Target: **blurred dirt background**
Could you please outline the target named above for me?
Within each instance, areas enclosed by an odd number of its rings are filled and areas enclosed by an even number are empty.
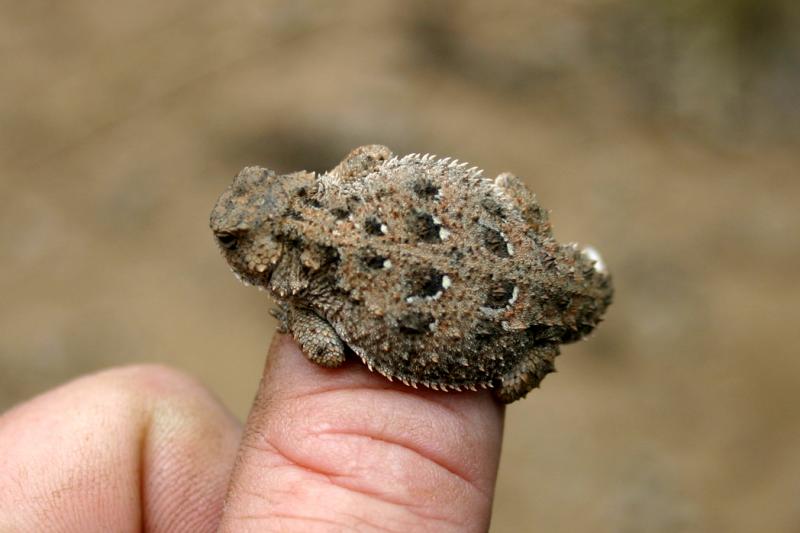
[[[238,284],[220,257],[207,227],[207,215],[216,197],[242,165],[261,164],[281,171],[327,169],[356,144],[385,143],[398,153],[427,152],[450,155],[483,167],[489,176],[508,169],[522,175],[551,214],[558,239],[597,245],[614,274],[618,294],[606,321],[589,342],[566,347],[554,374],[528,399],[510,406],[492,527],[495,532],[800,532],[800,288],[800,5],[794,0],[642,0],[341,2],[231,0],[226,2],[167,0],[159,2],[0,0],[0,410],[84,372],[124,363],[157,361],[183,368],[205,381],[239,417],[248,410],[274,325],[265,296]]]

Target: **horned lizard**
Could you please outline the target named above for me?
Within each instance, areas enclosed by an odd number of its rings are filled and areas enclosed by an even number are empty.
[[[211,212],[210,225],[222,252],[239,280],[269,291],[276,303],[281,329],[292,334],[309,360],[327,367],[339,367],[350,353],[358,356],[369,369],[410,386],[446,390],[489,388],[506,404],[523,397],[553,370],[560,344],[581,339],[596,327],[612,298],[611,278],[595,249],[555,242],[547,214],[518,178],[506,172],[491,180],[481,176],[483,171],[452,159],[416,154],[397,157],[385,146],[370,145],[357,148],[332,170],[323,174],[302,171],[281,175],[261,167],[245,167],[222,194]]]

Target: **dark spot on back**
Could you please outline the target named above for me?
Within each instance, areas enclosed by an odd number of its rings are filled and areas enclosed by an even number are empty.
[[[445,275],[434,268],[427,268],[413,272],[410,278],[410,292],[409,296],[426,297],[431,297],[443,290],[442,282]]]
[[[485,306],[494,309],[501,309],[507,306],[513,295],[515,284],[510,281],[502,281],[498,282],[495,282],[494,285],[490,285],[486,295]]]
[[[502,234],[502,233],[492,228],[485,226],[481,226],[481,236],[487,249],[499,257],[505,258],[510,256],[506,240]]]
[[[407,224],[409,232],[416,236],[420,241],[434,243],[441,242],[439,231],[441,226],[435,223],[431,214],[422,212],[414,212],[407,217]]]
[[[323,254],[323,264],[335,264],[339,262],[340,258],[339,253],[337,249],[331,246],[325,246],[320,248]]]
[[[413,185],[413,191],[419,196],[425,198],[432,198],[436,196],[439,192],[439,187],[435,185],[432,181],[425,179],[418,179]]]
[[[381,269],[384,267],[384,263],[388,258],[384,256],[368,251],[362,257],[362,261],[364,265],[371,269]]]
[[[321,204],[316,198],[308,196],[303,199],[304,203],[308,206],[315,208],[322,208]]]
[[[422,334],[430,331],[429,327],[434,321],[434,319],[430,313],[424,312],[412,312],[401,315],[398,321],[398,326],[401,333],[410,334]]]
[[[335,207],[330,210],[330,213],[338,220],[345,219],[350,215],[350,211],[343,207]]]
[[[487,212],[496,217],[505,219],[507,215],[504,207],[498,202],[496,198],[492,197],[488,197],[481,200],[481,205]]]
[[[365,230],[368,234],[375,235],[383,235],[383,232],[381,230],[382,222],[374,216],[369,216],[364,221],[364,226]]]

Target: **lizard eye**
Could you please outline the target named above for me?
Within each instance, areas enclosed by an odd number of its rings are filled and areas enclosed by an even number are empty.
[[[238,238],[235,234],[228,232],[220,232],[216,234],[217,240],[223,248],[230,250],[235,248],[238,242]]]

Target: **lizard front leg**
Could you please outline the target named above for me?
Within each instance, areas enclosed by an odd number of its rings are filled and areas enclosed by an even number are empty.
[[[310,309],[294,307],[289,307],[286,311],[288,329],[299,344],[307,358],[313,362],[322,366],[331,368],[341,366],[345,360],[345,345],[329,323]]]

